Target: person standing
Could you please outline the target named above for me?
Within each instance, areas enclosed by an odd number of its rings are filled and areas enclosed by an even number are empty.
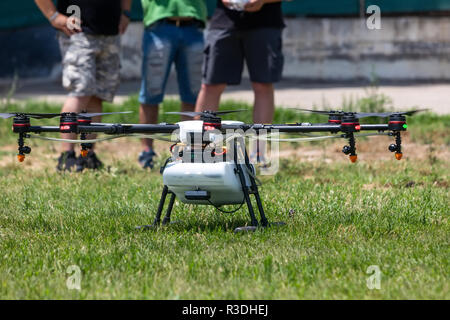
[[[54,28],[60,31],[58,37],[62,57],[63,71],[63,85],[69,92],[61,112],[101,112],[103,101],[112,102],[120,81],[119,77],[120,67],[120,42],[119,35],[125,32],[129,23],[132,0],[58,0],[56,8],[52,0],[35,0],[38,7]],[[73,144],[66,143],[62,144],[62,154],[59,156],[57,170],[73,170],[76,166],[76,171],[81,171],[85,168],[97,169],[103,165],[94,152],[90,150],[86,159],[81,157],[76,157]],[[64,139],[74,139],[76,134],[61,134]],[[100,117],[92,119],[96,122],[100,122]]]
[[[215,110],[219,108],[220,98],[227,85],[236,85],[240,84],[245,61],[247,66],[254,93],[254,105],[253,122],[258,123],[271,123],[274,115],[274,89],[273,84],[281,80],[284,61],[282,51],[282,31],[285,26],[282,14],[281,0],[250,0],[244,7],[243,11],[234,10],[231,1],[225,0],[217,0],[217,6],[209,25],[206,40],[204,55],[202,87],[196,103],[196,111]]]
[[[198,92],[201,84],[202,57],[204,44],[203,31],[206,23],[207,13],[207,8],[204,0],[142,0],[144,15],[143,55],[141,88],[139,97],[140,107],[140,123],[145,124],[157,123],[158,118],[159,104],[163,103],[166,85],[172,65],[176,68],[179,92],[181,100],[181,111],[194,111]],[[138,159],[140,165],[144,168],[153,168],[153,159],[156,155],[153,149],[153,139],[142,139],[143,150]]]

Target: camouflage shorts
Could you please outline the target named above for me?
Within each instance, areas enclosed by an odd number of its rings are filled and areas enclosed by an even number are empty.
[[[69,96],[95,96],[105,101],[112,101],[120,82],[120,44],[118,36],[111,36],[91,35],[83,33],[79,33],[68,37],[60,32],[59,37],[59,42],[62,58],[63,56],[63,86],[70,91]]]

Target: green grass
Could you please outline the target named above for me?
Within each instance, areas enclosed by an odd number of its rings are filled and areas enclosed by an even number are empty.
[[[219,213],[211,208],[176,204],[173,217],[181,222],[152,232],[137,232],[133,226],[150,223],[156,211],[161,188],[161,178],[157,173],[145,174],[139,170],[60,175],[50,170],[28,172],[13,168],[1,172],[2,198],[0,205],[0,299],[126,298],[139,299],[294,299],[301,298],[350,299],[449,298],[449,229],[448,174],[444,163],[435,163],[430,173],[419,163],[389,161],[377,164],[351,164],[297,163],[283,161],[281,174],[263,179],[262,193],[267,213],[272,221],[285,221],[288,225],[237,236],[232,229],[249,221],[245,209],[231,215]],[[66,289],[66,268],[77,264],[82,270],[81,292]],[[365,283],[368,276],[365,272],[370,265],[378,265],[382,270],[381,290],[368,290]]]
[[[449,179],[448,162],[441,159],[361,162],[354,165],[342,162],[326,163],[320,160],[300,163],[282,158],[279,174],[263,178],[261,192],[268,217],[272,221],[285,221],[288,225],[246,234],[234,234],[233,229],[248,222],[248,215],[245,208],[234,214],[219,213],[210,207],[184,205],[177,202],[174,208],[174,219],[180,222],[153,232],[136,232],[134,226],[151,223],[156,211],[162,187],[162,178],[157,172],[145,173],[136,166],[134,157],[127,160],[110,160],[111,170],[78,174],[59,174],[54,171],[53,163],[38,170],[21,169],[15,164],[0,167],[0,299],[331,299],[450,299],[449,280],[450,235],[449,212]],[[423,114],[423,123],[436,130],[447,141],[449,117]],[[82,271],[81,290],[67,290],[67,267],[78,265]],[[378,265],[382,273],[380,290],[368,290],[366,269],[372,265]],[[277,118],[280,122],[296,120],[299,114],[288,111],[277,111]],[[33,111],[57,111],[60,106],[36,104]],[[0,131],[5,143],[13,143],[15,138],[2,125]],[[115,116],[109,121],[137,121],[135,114]],[[179,106],[174,101],[164,104],[164,111],[175,110]],[[131,99],[118,109],[135,109],[135,100]],[[222,109],[240,108],[244,105],[228,103]],[[0,160],[15,155],[3,150]],[[30,157],[39,157],[38,149],[40,144]],[[313,121],[315,116],[300,115]],[[168,117],[164,121],[177,121]]]

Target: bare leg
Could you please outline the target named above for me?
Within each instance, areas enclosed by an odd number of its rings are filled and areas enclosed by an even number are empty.
[[[194,104],[182,102],[181,105],[181,111],[186,112],[190,112],[195,110],[195,106]],[[184,121],[192,120],[192,118],[190,117],[183,116],[182,115],[181,120]]]
[[[66,100],[62,109],[62,112],[76,112],[76,113],[80,112],[85,109],[86,109],[92,97],[90,96],[87,96],[83,97],[68,97]],[[62,152],[69,151],[73,151],[74,149],[74,145],[70,143],[62,143]],[[76,134],[71,133],[69,134],[61,134],[62,138],[65,139],[76,139]]]
[[[273,84],[269,83],[257,83],[253,82],[252,85],[254,92],[255,97],[254,108],[254,112],[253,117],[254,123],[270,123],[273,121],[274,111],[274,91]],[[266,146],[266,142],[262,140],[258,140],[258,143],[253,146],[254,150],[264,157]]]
[[[252,83],[253,88],[255,97],[254,106],[254,112],[253,117],[254,123],[270,123],[273,121],[274,111],[274,91],[273,84],[267,83]]]
[[[206,110],[216,111],[219,107],[220,102],[220,98],[222,94],[226,87],[226,84],[203,84],[199,93],[196,105],[196,111],[199,112]]]
[[[93,113],[98,113],[102,112],[102,101],[100,98],[93,96],[95,97],[92,97],[88,104],[87,111]],[[102,117],[100,116],[96,117],[94,117],[92,118],[92,122],[98,123],[101,122]],[[97,135],[95,134],[91,134],[87,136],[87,139],[95,139]]]
[[[157,123],[158,119],[158,115],[159,105],[153,105],[141,104],[140,107],[140,123],[143,124],[153,124]],[[146,152],[150,151],[150,149],[153,149],[153,139],[148,139],[146,138],[141,140],[142,146]]]

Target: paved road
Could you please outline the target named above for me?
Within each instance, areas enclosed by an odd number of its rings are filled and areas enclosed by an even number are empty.
[[[367,96],[368,87],[364,85],[332,84],[307,84],[293,80],[286,80],[276,85],[276,105],[286,107],[297,107],[310,108],[315,106],[319,109],[330,108],[340,108],[345,100],[355,99]],[[383,85],[379,87],[378,92],[388,96],[392,101],[393,106],[398,109],[410,109],[415,107],[428,108],[439,114],[450,114],[450,84],[401,84],[399,85]],[[58,83],[52,83],[34,82],[36,83],[20,84],[14,97],[19,100],[34,99],[61,102],[65,100],[65,92]],[[240,86],[229,87],[225,93],[223,98],[238,100],[252,103],[253,95],[249,81],[245,79]],[[139,90],[139,81],[122,83],[115,102],[122,101]],[[167,90],[168,97],[177,97],[176,80],[171,76]],[[6,92],[7,86],[0,87],[0,94]]]

